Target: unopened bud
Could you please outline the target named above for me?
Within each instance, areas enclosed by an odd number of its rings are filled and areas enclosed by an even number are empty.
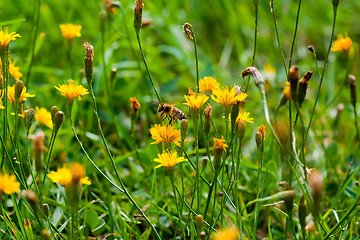
[[[59,111],[57,107],[58,106],[53,106],[51,109],[51,113],[52,121],[54,124],[54,120],[55,114]]]
[[[296,102],[297,98],[297,92],[299,81],[300,76],[299,75],[299,68],[295,66],[293,66],[289,69],[288,73],[288,77],[290,84],[290,88],[292,97]]]
[[[200,232],[203,230],[204,224],[204,220],[202,215],[197,215],[193,218],[195,218],[195,224],[198,232],[199,230]]]
[[[50,212],[49,205],[46,203],[42,205],[42,209],[44,213],[45,216],[49,216]]]
[[[4,88],[4,82],[3,79],[4,81],[3,76],[0,70],[0,90],[2,91]]]
[[[204,158],[201,163],[201,167],[203,172],[206,167],[208,163],[208,159],[206,158]]]
[[[88,85],[91,85],[92,78],[93,72],[93,57],[94,55],[93,46],[87,42],[86,42],[82,45],[85,47],[86,51],[84,59],[85,67],[85,75]]]
[[[339,4],[339,0],[332,0],[333,7],[336,8],[337,8]]]
[[[187,137],[188,124],[188,120],[186,119],[182,119],[180,122],[180,128],[181,142],[185,141],[186,135]]]
[[[312,77],[313,73],[313,71],[310,71],[306,72],[301,80],[300,80],[299,84],[298,99],[299,106],[300,108],[305,98],[309,82],[310,82],[310,78]]]
[[[27,200],[29,203],[29,204],[35,213],[37,212],[38,208],[38,203],[36,194],[32,191],[29,190],[25,190],[24,192],[24,196],[25,195]]]
[[[29,136],[33,141],[33,146],[35,157],[35,167],[37,171],[37,172],[41,172],[43,168],[42,167],[42,154],[45,147],[44,148],[45,135],[43,131],[39,131],[34,135]]]
[[[212,114],[212,108],[213,108],[208,102],[206,109],[204,111],[205,115],[204,126],[204,131],[205,135],[207,135],[208,137],[210,130]]]
[[[321,199],[323,187],[322,180],[322,176],[320,172],[318,171],[313,171],[310,175],[308,181],[309,179],[309,184],[312,190],[313,204],[313,208],[312,210],[314,218],[317,219],[319,215]]]
[[[24,111],[24,123],[27,130],[28,132],[29,130],[30,129],[35,118],[35,110],[33,109],[29,109]]]
[[[192,25],[190,23],[186,23],[183,25],[183,29],[188,39],[189,38],[191,40],[195,39],[193,37]]]
[[[135,30],[138,35],[142,25],[142,16],[144,4],[143,5],[142,0],[135,0],[134,15],[134,21],[133,25]]]
[[[264,87],[265,81],[263,77],[259,71],[254,67],[247,67],[242,73],[242,78],[250,74],[253,76],[255,85],[259,89],[261,93],[265,93],[265,91]]]
[[[117,69],[116,68],[112,68],[110,74],[110,78],[111,82],[114,82],[115,79],[117,74]]]
[[[206,232],[205,231],[201,231],[200,236],[200,240],[205,240],[206,238]]]
[[[236,120],[239,114],[240,107],[240,103],[239,102],[237,103],[232,105],[231,108],[231,125],[233,129]]]
[[[298,207],[298,212],[299,220],[301,228],[301,229],[305,229],[306,225],[306,219],[307,211],[305,203],[304,197],[303,195],[300,199],[300,201]]]
[[[24,86],[23,81],[19,80],[17,80],[15,86],[15,103],[18,103],[22,92],[24,88]]]
[[[53,128],[55,133],[56,135],[61,126],[64,118],[64,113],[61,111],[59,111],[55,114],[54,119],[54,128]]]
[[[235,130],[238,136],[240,143],[243,141],[245,135],[246,129],[246,122],[244,121],[237,121],[235,125]]]
[[[227,150],[225,148],[229,146],[226,143],[225,145],[225,140],[223,138],[219,139],[218,138],[214,138],[214,167],[215,171],[219,171],[221,166],[221,159],[223,151]]]
[[[51,240],[52,238],[50,231],[48,229],[44,229],[40,232],[40,236],[42,240]]]
[[[315,51],[314,47],[310,45],[309,47],[308,45],[308,50],[312,53],[316,52]]]
[[[263,145],[262,136],[260,132],[256,132],[255,137],[255,139],[258,150],[262,150],[263,149]]]
[[[351,102],[355,107],[357,100],[356,85],[356,81],[355,76],[351,75],[348,75],[348,79],[350,91],[351,98]]]

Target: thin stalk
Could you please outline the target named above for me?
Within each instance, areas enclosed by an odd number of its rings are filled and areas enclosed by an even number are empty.
[[[48,151],[45,158],[46,165],[42,182],[41,183],[41,190],[39,195],[39,199],[42,201],[43,188],[45,184],[46,177],[49,167],[51,156],[51,155],[53,148],[56,136],[54,129],[53,129],[49,143]]]
[[[309,133],[312,121],[317,103],[320,96],[320,91],[324,77],[329,56],[331,49],[333,39],[335,31],[335,27],[337,14],[337,6],[334,6],[333,9],[333,19],[331,37],[329,43],[328,48],[325,59],[323,67],[323,70],[321,74],[320,81],[317,92],[313,107],[308,126],[306,131],[305,140],[305,142],[307,138]]]
[[[176,205],[177,212],[178,218],[178,224],[176,226],[174,235],[173,239],[175,239],[178,231],[177,226],[178,228],[178,225],[181,221],[181,217],[180,210],[177,198],[175,185],[174,180],[174,174],[173,170],[174,172],[173,168],[172,171],[169,176],[171,181],[171,183],[173,190],[174,197]],[[180,198],[180,195],[179,196]]]
[[[261,179],[262,164],[263,160],[263,148],[262,146],[260,150],[259,148],[260,155],[258,169],[258,173],[257,171],[258,177],[257,188],[256,199],[259,199],[260,195],[260,189],[259,191]],[[254,223],[253,234],[256,235],[256,231],[258,223],[258,216],[260,208],[258,201],[257,203],[256,201],[255,208],[254,219]]]
[[[299,22],[300,12],[302,0],[299,0],[298,6],[296,19],[294,32],[293,35],[291,47],[290,52],[288,68],[290,69],[292,62],[293,52],[295,44],[295,43],[297,32]]]
[[[38,29],[40,18],[40,13],[41,1],[43,0],[37,0],[36,12],[36,16],[35,23],[33,29],[33,37],[31,45],[31,52],[29,62],[29,66],[27,70],[26,77],[25,86],[28,86],[30,80],[31,70],[33,64],[34,54],[37,37]]]
[[[7,133],[8,121],[7,116],[8,108],[8,104],[7,97],[9,73],[8,74],[9,62],[8,55],[9,51],[9,47],[8,45],[7,49],[2,52],[0,57],[1,57],[2,64],[3,68],[2,70],[4,79],[4,91],[4,95],[5,99],[4,103],[3,120],[3,137],[2,135],[5,144],[3,146],[3,151],[1,165],[1,169],[3,166],[4,158],[6,149]]]
[[[152,87],[156,96],[160,103],[162,102],[162,100],[155,86],[149,70],[148,67],[146,60],[144,56],[140,39],[140,36],[138,32],[136,35],[139,47],[139,48],[143,62],[145,66],[146,70],[148,76]]]
[[[191,30],[193,38],[194,52],[195,56],[196,68],[196,85],[197,93],[199,93],[199,75],[198,58],[198,54],[197,49],[196,38],[194,32]]]
[[[194,122],[195,140],[196,160],[196,183],[197,191],[196,189],[197,195],[197,212],[200,212],[200,180],[199,182],[200,176],[199,178],[200,174],[199,158],[198,143],[199,139],[198,132],[198,121],[199,117],[198,116],[194,116]]]
[[[356,128],[357,138],[360,142],[360,138],[358,124],[357,114],[356,103],[355,103],[351,105],[353,105],[354,117],[355,115],[354,123]]]

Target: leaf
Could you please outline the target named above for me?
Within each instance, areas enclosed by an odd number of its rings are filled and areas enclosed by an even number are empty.
[[[91,229],[94,229],[97,225],[99,221],[98,215],[96,211],[91,209],[86,212],[85,220],[86,224],[88,224]]]

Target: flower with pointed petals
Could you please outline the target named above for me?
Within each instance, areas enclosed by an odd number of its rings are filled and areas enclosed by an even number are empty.
[[[9,174],[2,175],[0,172],[0,193],[2,192],[6,194],[16,193],[19,191],[20,183],[18,182],[16,182],[16,177],[13,175],[7,175]]]
[[[52,120],[51,113],[44,108],[43,107],[39,108],[40,107],[35,107],[36,111],[35,116],[35,120],[39,123],[45,125],[51,129],[53,129],[53,124]]]
[[[266,126],[262,124],[259,128],[258,126],[258,132],[262,135],[263,141],[265,140],[266,130]]]
[[[205,77],[202,79],[200,79],[199,84],[199,91],[204,93],[207,94],[211,94],[213,90],[214,89],[219,87],[220,85],[216,80],[215,78],[209,77]]]
[[[350,48],[352,44],[352,40],[346,35],[345,39],[344,36],[342,34],[338,34],[337,36],[337,40],[334,41],[332,46],[331,51],[338,51],[347,52]]]
[[[5,27],[4,30],[1,27],[0,30],[0,49],[4,49],[8,47],[9,43],[19,37],[21,37],[20,35],[14,32],[13,32],[9,34],[8,31],[8,27]]]
[[[63,84],[58,86],[55,86],[56,89],[60,91],[62,95],[67,97],[68,101],[72,102],[77,96],[80,101],[82,95],[89,94],[88,90],[81,85],[77,85],[77,84],[74,80],[70,80],[68,84]]]
[[[16,58],[14,62],[13,63],[10,59],[9,62],[9,72],[11,76],[15,78],[15,80],[18,80],[24,75],[19,71],[20,67],[16,66],[15,65],[17,59]]]
[[[209,98],[209,97],[200,93],[201,94],[195,94],[190,87],[189,92],[189,94],[188,95],[184,95],[186,102],[184,105],[188,105],[190,109],[191,112],[197,113],[201,110],[200,109],[206,102]]]
[[[171,125],[163,126],[155,124],[153,128],[150,129],[150,134],[151,132],[152,138],[156,141],[150,144],[156,144],[163,143],[166,145],[171,145],[172,142],[176,144],[179,148],[181,146],[180,144],[181,138],[180,134],[180,130],[177,130],[172,126]]]
[[[24,101],[26,101],[28,97],[35,97],[35,94],[30,94],[26,92],[26,87],[24,86],[21,92],[19,99],[19,104]],[[11,104],[14,104],[15,100],[15,85],[13,86],[8,87],[8,99]]]
[[[156,168],[162,167],[163,166],[167,168],[168,169],[173,169],[176,164],[184,161],[188,161],[183,157],[177,157],[177,155],[176,151],[165,151],[161,154],[158,154],[158,158],[155,158],[154,161],[160,164],[155,167]]]
[[[242,121],[246,122],[253,123],[254,118],[253,120],[253,118],[249,118],[250,113],[245,111],[241,111],[240,113],[239,111],[239,114],[235,122],[238,123]]]
[[[60,168],[59,167],[55,173],[55,171],[51,171],[51,173],[46,175],[51,179],[52,182],[56,182],[60,184],[60,185],[67,186],[74,184],[80,184],[91,185],[91,182],[88,177],[84,177],[85,173],[84,167],[80,164],[79,163],[75,163],[70,166],[70,167],[66,165]]]
[[[81,31],[82,26],[80,25],[74,25],[70,23],[66,24],[61,24],[60,26],[62,34],[62,35],[67,41],[71,41],[76,37],[80,37],[81,35],[80,31]]]
[[[237,94],[236,92],[236,88],[234,87],[233,86],[230,90],[229,87],[227,87],[223,89],[217,88],[213,90],[213,94],[211,97],[213,100],[221,104],[226,108],[228,108],[232,105],[237,103],[239,101],[245,100],[248,95],[245,93],[241,93]]]

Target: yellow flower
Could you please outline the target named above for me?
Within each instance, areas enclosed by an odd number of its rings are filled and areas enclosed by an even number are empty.
[[[238,116],[235,122],[238,123],[242,121],[246,122],[253,123],[254,118],[253,120],[253,118],[249,118],[250,113],[245,111],[241,111]]]
[[[81,96],[89,93],[88,90],[81,85],[77,85],[75,81],[74,80],[70,80],[68,84],[63,84],[58,86],[60,87],[55,86],[56,89],[60,91],[62,95],[67,97],[68,100],[72,102],[74,99],[74,98],[78,97],[80,101],[81,100]]]
[[[259,128],[258,126],[258,132],[260,132],[262,136],[264,142],[265,138],[266,132],[266,126],[262,124]]]
[[[51,113],[46,110],[45,108],[41,107],[42,108],[36,107],[34,108],[36,109],[35,120],[37,121],[41,124],[48,126],[51,129],[53,129],[53,125]]]
[[[188,95],[184,95],[186,101],[188,101],[183,105],[188,105],[191,111],[199,112],[200,108],[204,105],[209,98],[209,97],[200,93],[201,94],[194,94],[190,87],[189,92],[189,94]]]
[[[5,27],[4,31],[1,27],[0,32],[0,49],[8,46],[9,42],[14,40],[18,37],[22,37],[20,35],[14,32],[13,32],[9,34],[8,31],[8,27]]]
[[[235,240],[239,238],[239,233],[236,227],[232,226],[231,228],[225,229],[214,234],[212,240]]]
[[[9,174],[2,175],[0,172],[0,192],[7,194],[15,193],[19,191],[20,183],[18,182],[16,182],[16,177],[13,175],[7,175]]]
[[[331,51],[340,51],[345,52],[349,50],[352,44],[352,40],[346,35],[345,39],[342,34],[338,34],[337,37],[337,41],[336,39],[333,43],[333,48],[332,46]]]
[[[283,94],[287,100],[292,100],[292,96],[291,91],[290,84],[287,80],[286,82],[286,86],[283,91]]]
[[[70,41],[74,39],[76,37],[80,37],[81,35],[80,31],[81,31],[82,26],[80,25],[74,25],[70,23],[66,24],[61,24],[60,26],[62,33],[63,37],[68,41]]]
[[[220,86],[220,85],[216,80],[215,78],[209,77],[205,77],[202,79],[200,79],[199,84],[199,91],[202,92],[211,94],[211,93],[213,90],[214,89]]]
[[[168,151],[164,151],[162,154],[158,154],[158,158],[155,158],[154,161],[159,163],[161,163],[154,168],[158,168],[163,166],[169,169],[172,169],[178,163],[185,161],[188,161],[182,157],[177,157],[177,155],[176,151],[171,151],[173,152]]]
[[[28,97],[35,97],[35,95],[33,94],[26,93],[26,87],[24,86],[21,92],[19,99],[19,105],[22,101],[26,101]],[[15,84],[14,86],[8,87],[8,99],[11,104],[14,104],[15,100]]]
[[[226,152],[226,148],[229,146],[224,142],[226,141],[222,138],[224,137],[220,138],[222,139],[214,138],[214,150],[217,151],[221,151],[221,153],[224,149]]]
[[[150,144],[157,144],[161,143],[170,144],[173,142],[178,146],[180,147],[181,146],[180,143],[181,138],[180,134],[180,130],[173,129],[175,128],[171,125],[163,126],[155,124],[153,128],[150,129],[150,134],[151,132],[152,138],[156,141]]]
[[[11,58],[9,61],[9,71],[10,75],[14,77],[16,81],[17,80],[18,80],[24,75],[19,71],[20,67],[16,67],[15,65],[16,61],[16,58],[14,62],[11,61]]]
[[[51,171],[51,173],[46,175],[51,179],[51,181],[59,183],[60,185],[67,186],[74,184],[80,184],[91,185],[91,182],[88,177],[84,177],[84,169],[82,165],[78,163],[74,163],[69,167],[65,164],[62,168],[58,168],[56,172],[55,171]]]
[[[221,104],[226,108],[230,107],[231,105],[235,104],[239,101],[245,100],[248,95],[246,93],[242,93],[236,94],[236,88],[234,87],[233,86],[231,90],[229,90],[229,87],[227,87],[223,89],[217,88],[213,90],[213,94],[211,97],[213,100]]]

